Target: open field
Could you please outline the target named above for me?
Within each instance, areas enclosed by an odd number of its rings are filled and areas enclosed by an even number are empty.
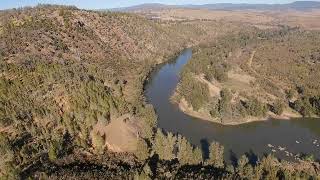
[[[276,11],[248,10],[238,10],[234,11],[218,10],[192,9],[166,9],[164,10],[157,10],[145,12],[137,12],[137,13],[147,17],[152,18],[170,21],[197,20],[203,20],[201,21],[209,20],[229,22],[238,23],[244,23],[249,25],[253,25],[262,29],[273,28],[281,25],[298,26],[302,28],[307,29],[320,30],[320,24],[319,20],[320,16],[320,10],[316,9],[311,11],[296,11],[292,10],[282,11]]]

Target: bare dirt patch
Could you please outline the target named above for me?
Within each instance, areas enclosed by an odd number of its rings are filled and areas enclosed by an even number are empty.
[[[108,149],[109,150],[113,152],[135,152],[137,147],[137,143],[139,136],[139,129],[137,126],[138,123],[136,119],[131,116],[130,114],[126,114],[116,119],[112,119],[110,123],[106,126],[99,122],[97,124],[94,128],[94,131],[99,132],[100,135],[104,135],[105,137],[105,145]]]

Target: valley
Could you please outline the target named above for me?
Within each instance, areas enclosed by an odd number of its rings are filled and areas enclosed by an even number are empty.
[[[315,179],[320,177],[319,152],[320,133],[318,126],[320,113],[319,54],[319,9],[313,2],[311,7],[293,3],[286,11],[248,7],[227,7],[215,9],[196,7],[181,7],[156,5],[113,10],[86,10],[71,6],[50,5],[40,4],[35,7],[0,10],[0,157],[0,179],[213,179]]]

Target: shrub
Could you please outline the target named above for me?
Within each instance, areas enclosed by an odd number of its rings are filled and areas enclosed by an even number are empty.
[[[289,100],[293,98],[295,93],[293,89],[288,89],[290,90],[286,90],[286,93],[285,91],[287,99],[289,99]]]
[[[278,115],[281,115],[283,113],[285,106],[285,105],[281,100],[277,100],[273,105],[272,108],[272,112],[273,112]]]
[[[306,117],[312,116],[317,110],[316,111],[316,107],[315,109],[310,102],[310,98],[308,97],[302,97],[300,98],[294,102],[294,109],[300,113],[302,115]]]
[[[312,162],[316,159],[315,158],[313,154],[306,154],[302,156],[302,158],[303,160]]]
[[[14,160],[14,153],[11,149],[10,144],[8,139],[4,134],[0,133],[0,155],[1,159],[0,164],[0,179],[18,179],[19,168],[17,167],[15,167]]]

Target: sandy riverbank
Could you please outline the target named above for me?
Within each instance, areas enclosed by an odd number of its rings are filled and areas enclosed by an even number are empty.
[[[289,120],[293,118],[299,118],[303,117],[299,114],[295,112],[289,110],[285,110],[282,115],[277,115],[271,112],[268,112],[266,117],[255,117],[249,116],[245,118],[234,120],[226,120],[222,121],[221,119],[217,118],[213,118],[208,111],[202,108],[198,111],[194,111],[193,109],[184,98],[181,98],[179,103],[177,100],[177,98],[173,98],[178,95],[175,93],[171,99],[172,100],[171,102],[177,105],[178,105],[179,109],[186,114],[199,119],[221,124],[224,125],[237,125],[261,121],[266,121],[272,119],[285,120]]]

